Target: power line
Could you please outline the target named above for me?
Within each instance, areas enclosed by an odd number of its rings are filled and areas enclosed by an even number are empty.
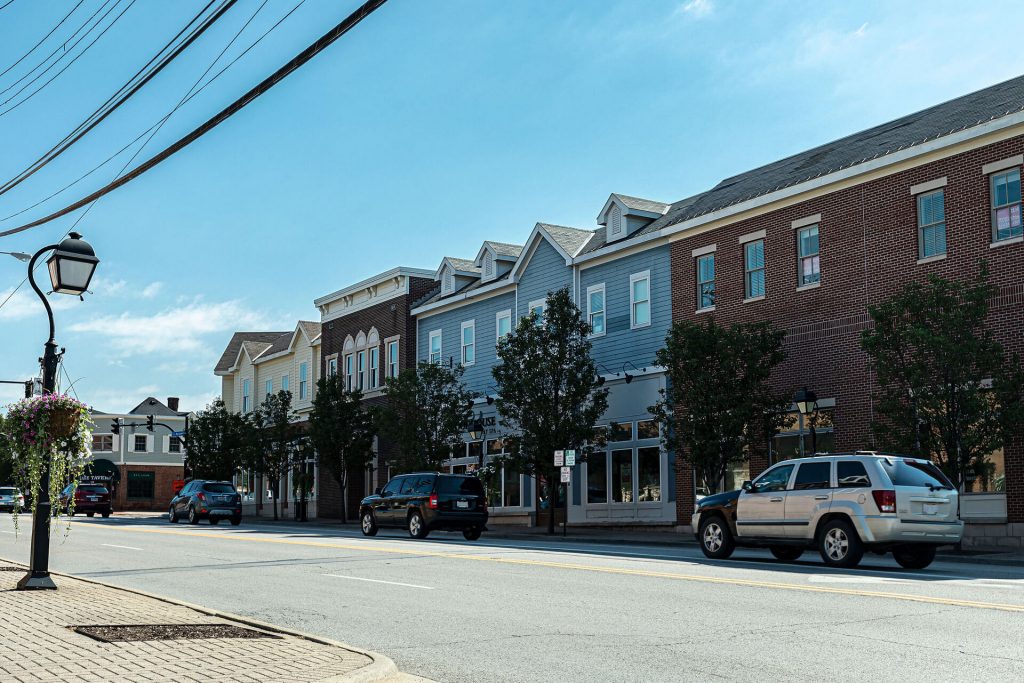
[[[7,8],[10,5],[16,0],[8,0],[8,1],[1,5],[0,6],[0,11]]]
[[[368,0],[363,5],[287,63],[224,109],[188,134],[128,173],[89,195],[54,213],[21,226],[0,232],[0,237],[12,235],[45,224],[74,211],[130,182],[201,137],[245,107],[314,57],[384,4],[387,0]]]
[[[0,73],[0,77],[5,75],[25,59],[44,43],[82,4],[85,0],[79,0],[79,2],[41,39],[27,52],[16,61]]]
[[[23,182],[59,156],[115,111],[159,73],[195,41],[226,12],[235,4],[236,0],[224,0],[219,9],[209,16],[187,36],[185,40],[169,53],[163,56],[155,66],[148,68],[177,41],[185,31],[197,21],[216,0],[211,1],[172,39],[105,102],[61,141],[20,173],[0,186],[0,196]]]

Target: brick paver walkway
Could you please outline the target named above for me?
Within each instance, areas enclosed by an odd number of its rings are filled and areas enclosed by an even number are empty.
[[[103,643],[71,631],[69,625],[128,624],[227,623],[245,625],[154,598],[67,577],[54,576],[57,591],[14,591],[23,571],[0,571],[0,679],[3,683],[115,681],[123,682],[188,681],[221,682],[312,681],[342,681],[351,676],[369,673],[374,660],[366,654],[290,635],[279,638],[179,640]],[[0,566],[11,566],[0,560]]]

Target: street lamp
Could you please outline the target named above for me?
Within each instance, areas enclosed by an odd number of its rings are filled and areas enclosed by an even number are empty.
[[[53,292],[81,296],[87,289],[99,261],[90,245],[81,239],[81,235],[72,231],[62,242],[44,247],[38,251],[29,259],[28,278],[31,286],[43,303],[48,317],[49,335],[42,360],[42,374],[43,394],[52,394],[55,390],[57,368],[60,356],[57,352],[52,307],[34,279],[35,265],[40,256],[49,251],[54,251],[47,261]],[[39,496],[33,518],[29,573],[18,582],[18,590],[56,588],[48,572],[49,533],[51,509],[49,497],[49,463],[44,463],[41,476]],[[17,258],[24,261],[18,253],[12,253]]]
[[[809,430],[811,437],[811,442],[812,454],[817,454],[816,431],[813,425],[813,421],[809,419],[818,412],[817,398],[815,392],[810,391],[805,387],[798,391],[794,398],[794,402],[799,412],[804,418]]]

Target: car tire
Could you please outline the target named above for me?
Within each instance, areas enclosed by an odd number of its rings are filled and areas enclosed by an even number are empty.
[[[482,534],[482,530],[476,527],[468,529],[463,530],[463,535],[466,540],[473,541],[478,540]]]
[[[417,539],[424,539],[429,535],[429,531],[426,526],[425,520],[420,512],[415,510],[410,513],[408,520],[408,528],[410,536]]]
[[[233,526],[238,526],[242,523],[240,522],[242,521],[240,517],[234,518],[233,516],[230,521]]]
[[[905,569],[917,570],[926,568],[934,561],[936,553],[936,547],[932,545],[906,545],[893,548],[892,553],[895,560],[899,565]]]
[[[213,517],[210,517],[208,520],[210,525],[218,525],[221,519]]]
[[[107,511],[109,512],[105,512],[101,513],[101,516],[105,519],[110,517],[111,516],[111,512]]]
[[[90,518],[94,517],[95,512],[87,512],[86,515],[89,519]]]
[[[818,537],[819,552],[826,565],[838,568],[849,568],[856,567],[860,562],[864,553],[863,543],[850,523],[842,519],[834,519],[825,523],[819,532]]]
[[[701,549],[705,556],[712,559],[728,559],[735,550],[735,542],[727,523],[721,516],[715,515],[702,520],[699,529],[699,541]]]
[[[178,519],[175,507],[173,505],[169,507],[168,517],[169,523],[174,524],[178,523]]]
[[[190,505],[188,511],[188,522],[193,525],[198,524],[200,520],[194,506]]]
[[[364,536],[374,536],[377,534],[378,528],[372,512],[366,509],[361,516],[361,529]]]
[[[770,550],[772,554],[777,560],[785,562],[794,562],[802,556],[804,549],[797,546],[771,546]]]

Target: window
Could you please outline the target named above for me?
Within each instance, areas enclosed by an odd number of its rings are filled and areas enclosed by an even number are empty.
[[[599,503],[607,503],[607,454],[603,452],[589,454],[587,461],[587,502],[592,504]]]
[[[624,441],[633,441],[633,422],[626,422],[624,423],[612,423],[610,426],[610,433],[608,437],[609,441],[617,442]]]
[[[127,499],[154,499],[155,472],[150,471],[146,472],[132,471],[127,472]]]
[[[955,488],[950,481],[937,466],[930,462],[921,462],[910,459],[896,459],[892,461],[882,458],[879,462],[894,486],[902,486],[928,488],[946,488],[951,490]]]
[[[92,439],[92,452],[103,451],[113,451],[113,435],[109,434],[93,434]]]
[[[182,453],[182,445],[181,438],[176,436],[169,437],[168,448],[168,453]]]
[[[837,483],[839,487],[869,487],[872,485],[863,463],[856,461],[839,461],[837,464]]]
[[[366,369],[366,350],[360,350],[357,354],[357,360],[356,383],[358,390],[363,390],[364,386]]]
[[[917,197],[918,221],[919,258],[926,258],[946,254],[946,231],[944,211],[944,190],[940,190],[920,195]]]
[[[286,375],[282,375],[281,384],[282,391],[289,391],[289,375],[285,374]]]
[[[408,477],[398,477],[398,478],[391,480],[383,489],[382,493],[393,495],[397,494],[401,488],[402,484]]]
[[[347,354],[344,359],[345,385],[348,391],[352,391],[354,387],[354,382],[353,378],[354,372],[354,358],[353,354]]]
[[[461,359],[462,365],[466,366],[473,365],[475,361],[475,321],[471,320],[462,323],[461,328]]]
[[[379,347],[375,346],[369,350],[369,374],[368,385],[370,389],[377,389],[379,385]]]
[[[660,448],[656,447],[637,448],[637,502],[661,502],[660,473]]]
[[[516,507],[521,506],[521,475],[507,465],[502,468],[502,478],[503,488],[502,505],[505,507]]]
[[[744,244],[745,288],[745,298],[750,299],[765,296],[765,273],[764,240],[756,240]]]
[[[646,439],[659,438],[660,434],[657,422],[653,420],[645,420],[636,422],[637,430],[637,439]]]
[[[392,341],[387,343],[387,355],[388,361],[387,376],[390,378],[394,378],[398,376],[399,368],[399,349],[397,341]]]
[[[645,327],[651,325],[650,302],[650,275],[648,270],[646,272],[630,275],[631,328]]]
[[[1002,173],[996,174],[991,177],[991,185],[993,240],[995,242],[1022,236],[1020,169],[1015,169]]]
[[[629,503],[633,502],[633,493],[632,486],[633,474],[632,449],[612,451],[611,490],[614,502]]]
[[[436,330],[429,333],[429,363],[439,364],[441,362],[442,350],[442,330]]]
[[[819,239],[819,225],[813,225],[799,230],[797,234],[798,250],[798,285],[803,286],[820,282]]]
[[[715,253],[711,253],[696,258],[696,279],[697,309],[700,310],[713,308],[715,304]]]
[[[600,336],[604,334],[606,330],[605,323],[605,286],[603,282],[602,284],[590,286],[587,290],[587,308],[588,322],[592,329],[592,336]]]
[[[808,490],[825,489],[830,488],[830,471],[831,467],[829,462],[811,462],[801,464],[797,472],[796,478],[794,482],[793,490]]]
[[[621,231],[622,228],[621,223],[621,211],[618,205],[613,205],[609,212],[609,222],[610,232],[612,236],[618,235]]]
[[[268,379],[265,383],[265,397],[268,398],[273,394],[273,381]]]
[[[327,364],[327,373],[328,377],[332,377],[336,375],[338,370],[338,362],[336,357],[328,359]]]
[[[250,410],[250,379],[244,379],[242,385],[242,412],[245,413]]]
[[[511,322],[512,318],[510,309],[496,313],[496,341],[501,339],[511,333]]]
[[[307,363],[301,363],[299,367],[299,399],[305,399],[307,392]]]
[[[483,259],[483,278],[488,279],[494,275],[494,257],[490,252],[486,252]]]
[[[784,465],[778,466],[766,472],[753,483],[753,493],[764,493],[782,491],[785,489],[791,474],[794,468],[793,464]]]
[[[543,318],[546,305],[545,299],[529,302],[529,314],[538,316],[536,323],[538,326],[543,325]]]
[[[133,444],[133,452],[147,452],[147,435],[134,435]]]

